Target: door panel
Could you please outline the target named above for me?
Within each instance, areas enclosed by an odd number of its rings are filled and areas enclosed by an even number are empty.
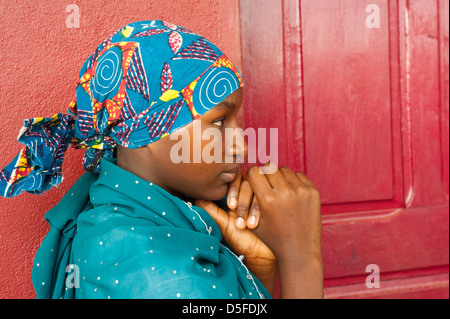
[[[321,0],[301,1],[301,11],[304,93],[305,130],[306,142],[306,164],[308,175],[322,192],[324,204],[345,203],[366,201],[389,200],[393,197],[393,168],[392,149],[393,145],[391,126],[390,72],[389,47],[388,6],[386,1],[379,1],[382,29],[368,29],[365,24],[366,1],[356,0],[337,1]]]

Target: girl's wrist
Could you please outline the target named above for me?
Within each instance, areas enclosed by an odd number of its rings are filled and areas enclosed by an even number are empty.
[[[310,256],[310,257],[297,260],[292,259],[283,261],[279,266],[280,282],[280,293],[282,299],[314,299],[318,298],[320,299],[324,297],[323,282],[323,266],[322,259],[317,256]]]
[[[320,251],[297,252],[293,251],[276,255],[278,266],[279,268],[284,267],[284,268],[293,266],[294,267],[301,267],[315,265],[318,267],[323,267],[322,257]]]

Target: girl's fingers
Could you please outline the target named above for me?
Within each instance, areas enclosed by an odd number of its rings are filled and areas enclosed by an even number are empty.
[[[296,172],[295,174],[300,181],[307,186],[314,188],[316,188],[315,186],[309,178],[302,172]]]
[[[258,227],[261,215],[260,212],[258,201],[256,197],[254,195],[250,210],[249,215],[247,222],[247,227],[250,229],[254,229]]]
[[[248,181],[244,180],[241,184],[239,194],[237,207],[236,211],[237,215],[236,223],[236,227],[241,230],[245,229],[247,224],[248,214],[253,197],[253,192]]]
[[[249,168],[247,172],[246,177],[252,188],[257,196],[261,196],[262,199],[272,193],[272,188],[266,176],[260,167],[256,166],[254,166]]]
[[[283,175],[275,164],[271,162],[267,162],[269,163],[264,164],[261,168],[263,172],[266,176],[272,188],[277,188],[275,189],[281,188],[285,186],[286,182]]]
[[[238,170],[237,175],[235,180],[229,184],[228,188],[227,197],[227,204],[230,210],[234,210],[237,208],[238,202],[238,197],[240,190],[242,178],[242,173]]]
[[[260,218],[259,204],[248,181],[243,179],[242,173],[239,171],[234,181],[229,184],[227,195],[227,204],[230,210],[236,212],[235,226],[239,229],[243,230],[247,227],[251,229],[254,229],[258,227]]]
[[[294,186],[300,183],[301,181],[293,171],[288,167],[282,167],[279,169],[288,183]]]

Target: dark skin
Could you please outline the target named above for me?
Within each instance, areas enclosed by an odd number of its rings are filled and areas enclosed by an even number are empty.
[[[276,168],[269,173],[256,166],[250,168],[244,180],[239,170],[233,181],[227,180],[223,173],[239,166],[238,157],[247,155],[248,147],[243,138],[238,137],[226,146],[225,128],[239,128],[236,119],[242,103],[242,88],[225,98],[222,102],[199,118],[202,131],[211,127],[221,129],[222,138],[200,140],[201,151],[213,141],[214,145],[221,144],[221,163],[205,163],[202,156],[201,163],[193,163],[194,140],[193,122],[181,129],[188,131],[190,139],[185,141],[191,157],[190,163],[174,163],[170,157],[170,151],[180,140],[172,140],[167,137],[143,147],[133,150],[121,147],[117,149],[117,165],[122,168],[146,180],[151,181],[180,199],[193,201],[195,205],[203,208],[215,219],[226,241],[237,254],[245,256],[244,263],[265,286],[269,292],[273,294],[278,271],[280,275],[280,289],[282,298],[323,298],[323,274],[321,252],[321,230],[320,195],[313,183],[302,173],[295,173],[288,167]],[[216,206],[212,201],[221,199],[228,195],[228,213]]]
[[[200,117],[202,131],[207,128],[213,128],[220,129],[223,139],[214,142],[220,144],[223,151],[221,163],[204,163],[202,158],[202,163],[194,163],[193,157],[194,151],[194,142],[193,121],[182,129],[189,133],[190,141],[186,141],[186,147],[190,149],[190,163],[173,163],[169,155],[171,150],[181,139],[173,140],[167,137],[140,148],[132,150],[118,146],[117,165],[146,180],[151,181],[166,190],[173,195],[183,199],[203,199],[212,201],[222,199],[227,193],[229,183],[224,181],[220,174],[242,165],[235,160],[238,154],[247,155],[247,144],[242,139],[239,144],[225,145],[225,127],[237,128],[236,116],[242,101],[242,90],[238,90],[226,98],[223,102],[233,104],[233,108],[217,106]],[[214,139],[201,140],[201,150]]]

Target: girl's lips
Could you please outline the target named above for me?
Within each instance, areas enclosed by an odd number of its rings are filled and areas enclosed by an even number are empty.
[[[225,173],[221,173],[221,175],[220,175],[225,182],[230,183],[234,180],[236,179],[237,174],[236,172],[230,173],[232,172],[229,172]]]
[[[239,165],[237,166],[236,166],[232,169],[226,172],[221,173],[221,175],[222,179],[228,183],[229,183],[235,180],[238,172],[240,168],[240,165]]]

